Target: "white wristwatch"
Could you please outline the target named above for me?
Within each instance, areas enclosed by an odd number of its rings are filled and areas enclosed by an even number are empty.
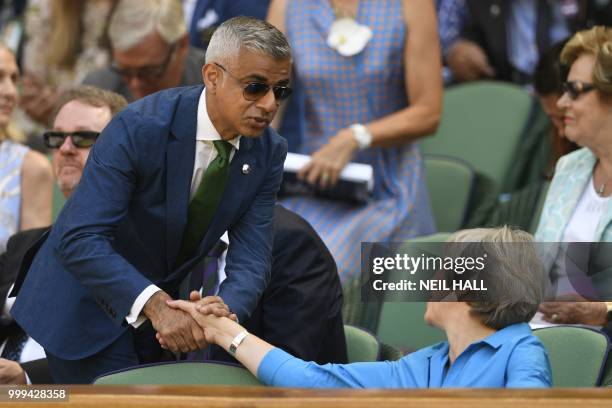
[[[237,349],[247,336],[248,334],[249,333],[245,330],[235,336],[230,345],[229,349],[229,353],[233,356],[235,356],[236,352]]]
[[[350,127],[353,133],[353,135],[358,145],[360,150],[363,150],[370,147],[372,140],[372,135],[367,129],[364,125],[358,123],[356,124],[352,124]]]

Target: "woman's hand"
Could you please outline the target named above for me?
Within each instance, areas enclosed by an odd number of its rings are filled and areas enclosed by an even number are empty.
[[[349,163],[358,147],[357,142],[354,137],[351,129],[342,129],[336,135],[331,138],[327,144],[322,147],[312,155],[311,159],[298,173],[298,178],[305,181],[311,185],[320,187],[322,189],[333,186],[338,182],[339,176],[344,167]]]
[[[200,293],[196,291],[192,291],[190,294],[190,301],[196,302],[196,310],[200,313],[206,315],[210,314],[214,315],[218,317],[226,317],[237,322],[237,316],[231,312],[228,306],[224,302],[222,298],[218,296],[208,296],[202,299]]]
[[[214,322],[218,321],[219,318],[226,317],[234,321],[238,321],[236,315],[231,313],[228,307],[219,296],[209,296],[202,299],[197,291],[190,292],[190,301],[182,300],[169,300],[165,303],[171,308],[181,310],[189,314],[204,331],[205,338],[207,343],[216,343],[216,335],[218,332],[214,326]],[[165,339],[157,332],[156,337],[163,349],[167,347]]]

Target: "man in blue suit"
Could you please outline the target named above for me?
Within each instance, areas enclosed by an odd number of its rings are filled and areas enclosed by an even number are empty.
[[[80,183],[66,204],[46,240],[42,242],[22,285],[11,314],[24,330],[44,347],[54,380],[59,383],[87,383],[102,373],[157,360],[162,352],[154,333],[162,335],[169,349],[176,352],[192,351],[206,346],[203,333],[189,315],[169,308],[165,302],[177,296],[179,283],[213,246],[225,230],[229,230],[231,243],[227,258],[227,278],[218,293],[239,320],[248,319],[268,281],[274,201],[280,183],[287,144],[269,125],[283,100],[290,95],[289,80],[291,68],[290,48],[284,36],[267,22],[241,16],[223,23],[211,39],[202,73],[205,86],[172,89],[151,95],[129,106],[112,120],[93,147]],[[202,223],[202,217],[209,213],[209,219]],[[224,178],[217,177],[224,170]]]

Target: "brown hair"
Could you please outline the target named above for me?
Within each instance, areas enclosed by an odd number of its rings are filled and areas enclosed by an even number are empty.
[[[76,61],[76,59],[81,50],[82,24],[81,15],[85,6],[85,1],[57,0],[52,0],[51,9],[51,29],[48,56],[48,62],[52,65],[63,67],[72,67]]]
[[[83,23],[82,19],[82,15],[85,9],[86,0],[51,0],[51,28],[48,53],[48,63],[54,66],[66,68],[72,68],[76,62],[78,56],[82,50]],[[110,49],[106,27],[105,33],[99,41],[99,45],[103,48]],[[111,14],[116,4],[115,0],[111,8]],[[106,25],[108,28],[108,19]]]
[[[52,116],[53,121],[63,106],[72,101],[77,100],[95,107],[108,107],[112,117],[128,105],[125,98],[117,93],[101,89],[93,86],[85,85],[81,85],[76,87],[68,89],[61,94],[59,98]]]
[[[568,65],[573,64],[581,55],[586,54],[593,55],[596,59],[593,71],[593,84],[603,95],[612,96],[612,28],[601,26],[594,26],[593,28],[577,32],[568,42],[563,49],[561,55],[561,63]]]

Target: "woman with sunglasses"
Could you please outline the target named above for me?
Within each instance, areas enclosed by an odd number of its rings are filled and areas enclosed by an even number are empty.
[[[52,187],[53,179],[50,163],[43,155],[28,148],[17,142],[18,135],[11,123],[11,118],[18,100],[17,83],[19,79],[19,72],[14,54],[4,46],[0,45],[0,253],[5,251],[8,238],[18,231],[32,228],[48,226],[51,222]]]
[[[565,46],[561,54],[561,62],[571,67],[557,106],[562,110],[564,136],[582,148],[559,159],[546,199],[536,235],[537,240],[543,242],[612,242],[612,142],[612,29],[598,26],[576,33]],[[601,326],[607,325],[612,305],[601,302],[584,302],[578,303],[564,302],[545,304],[540,308],[546,321],[553,323],[579,323]],[[573,282],[566,271],[567,263],[563,255],[566,245],[560,245],[549,253],[545,267],[549,269],[556,285],[556,296],[581,296],[564,284]]]
[[[301,93],[296,92],[303,107],[300,118],[302,132],[299,153],[310,155],[312,160],[299,171],[299,176],[308,183],[323,189],[335,185],[343,168],[351,161],[373,165],[374,172],[374,187],[372,199],[367,205],[356,205],[347,201],[322,199],[308,196],[292,196],[283,200],[283,204],[307,219],[321,236],[336,260],[341,281],[348,291],[357,290],[360,264],[360,241],[398,241],[433,232],[434,225],[425,184],[422,158],[416,140],[436,131],[441,112],[442,86],[439,43],[436,27],[435,9],[433,0],[396,0],[383,2],[371,0],[318,0],[314,1],[274,0],[270,6],[268,20],[286,34],[294,52],[294,69]],[[345,308],[345,318],[354,321],[358,314]],[[285,117],[296,113],[289,104]],[[349,294],[345,303],[348,308],[353,297]],[[291,138],[290,134],[281,129],[281,135]]]

